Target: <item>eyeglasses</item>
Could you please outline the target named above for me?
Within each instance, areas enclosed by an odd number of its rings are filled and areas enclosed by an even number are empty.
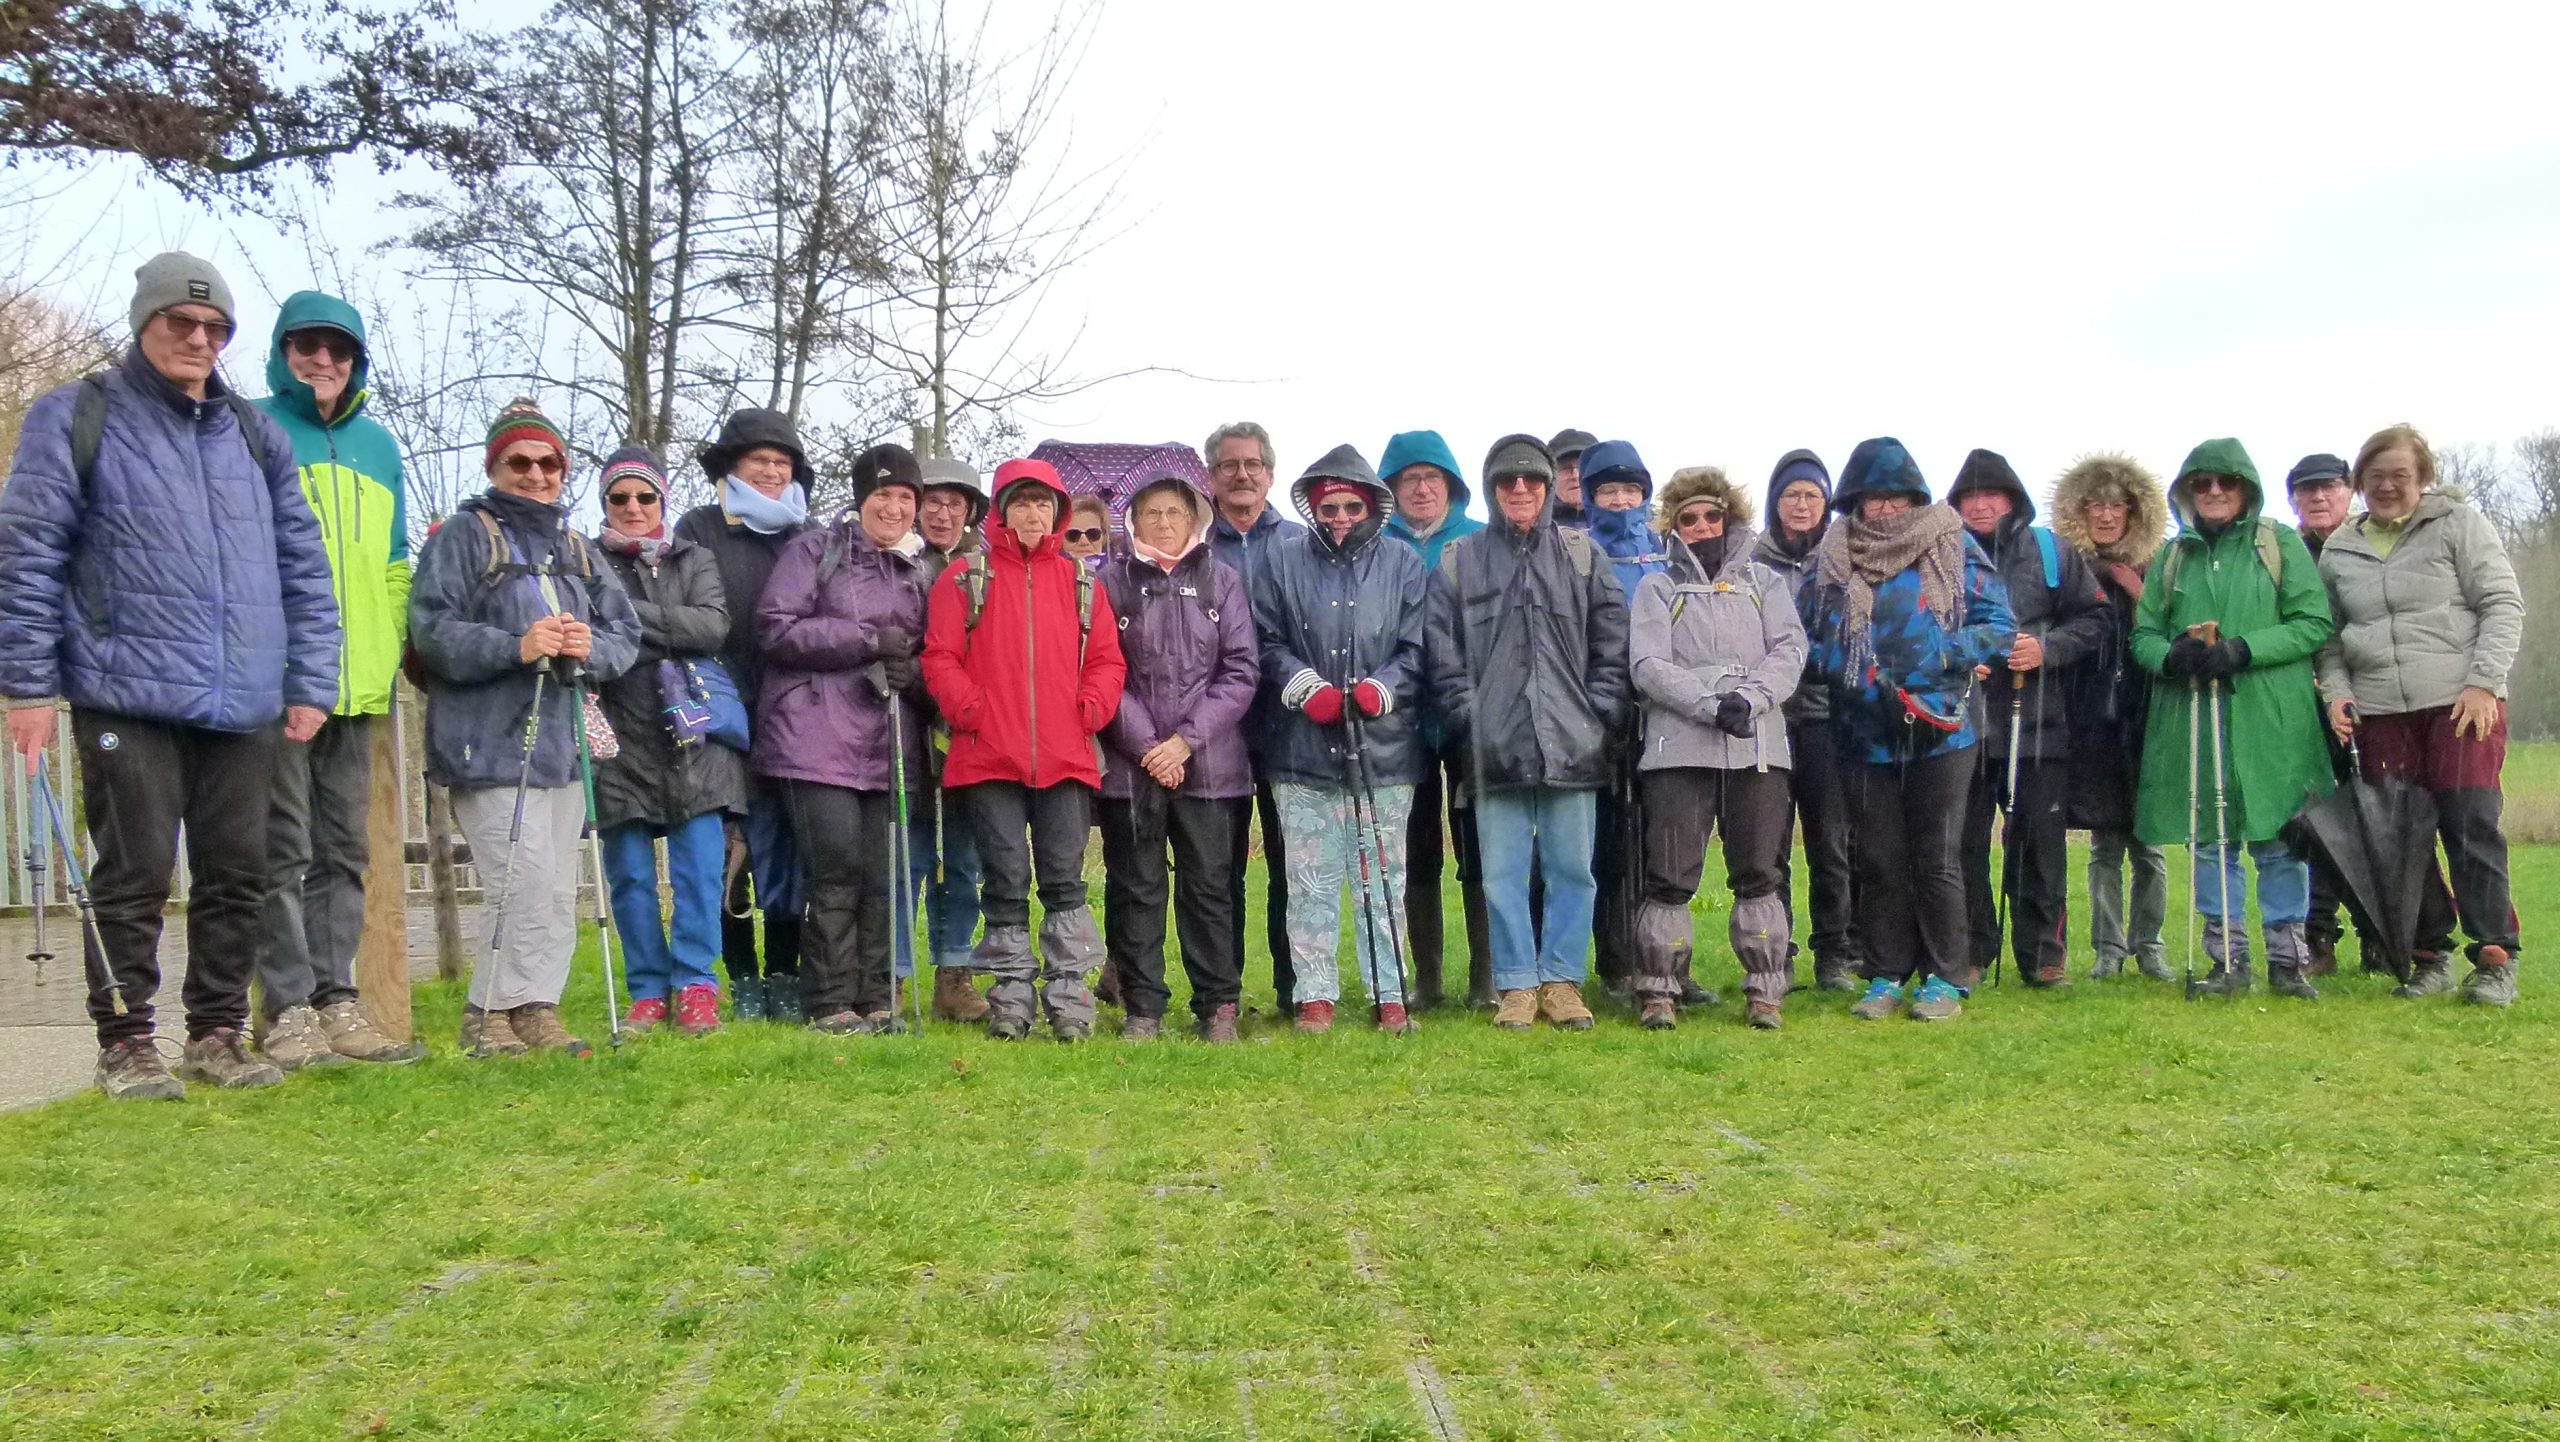
[[[351,362],[356,349],[351,339],[339,332],[314,330],[291,333],[286,338],[286,345],[293,353],[306,358],[325,355],[334,362]]]
[[[1360,520],[1368,513],[1367,503],[1357,500],[1346,500],[1321,503],[1316,507],[1316,514],[1320,517],[1330,519]]]
[[[1721,509],[1702,505],[1685,508],[1678,513],[1675,519],[1676,527],[1685,528],[1700,524],[1711,519],[1721,521],[1726,513]]]
[[[1065,540],[1071,542],[1099,542],[1106,536],[1106,528],[1069,528],[1062,531],[1062,535]]]
[[[660,503],[661,495],[654,491],[617,491],[607,497],[608,504],[615,506],[654,506]]]
[[[2189,482],[2194,491],[2229,491],[2236,494],[2243,490],[2244,484],[2239,477],[2207,472],[2194,475]]]
[[[192,338],[201,331],[216,347],[225,346],[235,333],[235,327],[231,322],[217,318],[209,320],[165,310],[156,313],[156,318],[162,321],[174,339],[184,341]]]
[[[532,456],[517,454],[503,457],[502,464],[509,470],[519,475],[541,474],[548,476],[561,474],[565,468],[565,462],[556,455]]]
[[[1214,469],[1216,473],[1224,475],[1255,474],[1266,472],[1269,468],[1264,461],[1258,458],[1250,458],[1240,459],[1230,458],[1217,463]]]

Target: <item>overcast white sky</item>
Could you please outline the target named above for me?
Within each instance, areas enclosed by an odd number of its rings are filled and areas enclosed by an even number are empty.
[[[1574,426],[1636,442],[1656,474],[1709,462],[1756,483],[1784,449],[1809,444],[1837,468],[1860,437],[1898,434],[1941,487],[1972,445],[2003,450],[2039,495],[2077,453],[2124,448],[2166,475],[2200,438],[2239,435],[2272,483],[2304,451],[2351,452],[2370,430],[2405,418],[2441,441],[2504,441],[2560,420],[2560,116],[2547,76],[2560,46],[2560,5],[1873,5],[1465,4],[1306,0],[1275,6],[1110,0],[1071,107],[1079,155],[1096,160],[1143,140],[1122,181],[1128,230],[1060,287],[1041,322],[1053,336],[1085,326],[1076,362],[1089,373],[1158,363],[1231,384],[1163,376],[1128,379],[1024,419],[1033,437],[1197,442],[1218,421],[1255,417],[1274,430],[1285,475],[1344,439],[1374,459],[1391,430],[1437,427],[1471,468],[1497,434]],[[84,186],[119,209],[82,252],[120,309],[131,266],[177,242],[300,283],[300,248],[245,220],[189,220],[153,189]],[[344,188],[342,243],[359,247],[388,230],[361,182]],[[244,328],[261,336],[273,311],[242,278]]]

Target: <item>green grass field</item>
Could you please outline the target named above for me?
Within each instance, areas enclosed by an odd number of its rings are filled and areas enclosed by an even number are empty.
[[[418,1068],[309,1074],[271,1092],[111,1107],[92,1094],[0,1122],[0,1436],[32,1438],[1942,1438],[2552,1438],[2560,1427],[2560,1004],[2528,965],[2524,1000],[2510,1012],[2391,1000],[2380,981],[2342,976],[2322,1003],[2187,1003],[2143,980],[1983,994],[1953,1026],[1853,1023],[1840,996],[1797,995],[1783,1034],[1747,1032],[1733,1003],[1658,1036],[1611,1009],[1593,1034],[1508,1036],[1450,1010],[1401,1043],[1355,1028],[1309,1042],[1264,1021],[1242,1047],[996,1044],[952,1026],[919,1038],[837,1039],[750,1025],[699,1042],[656,1036],[588,1061],[454,1059],[455,991],[421,992],[420,1027],[443,1050]],[[2560,885],[2560,847],[2518,851],[2520,900]],[[1699,906],[1707,979],[1732,984],[1713,900]],[[603,1005],[590,964],[568,1003],[591,1029]]]

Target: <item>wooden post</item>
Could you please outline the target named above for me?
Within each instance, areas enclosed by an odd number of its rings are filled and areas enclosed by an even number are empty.
[[[428,862],[437,946],[437,970],[440,980],[459,980],[463,974],[464,957],[453,849],[454,822],[448,789],[430,781],[424,783],[426,824],[428,829]]]
[[[409,1041],[412,1031],[406,919],[405,857],[395,768],[399,764],[390,717],[382,717],[373,724],[371,796],[369,806],[369,862],[365,880],[365,923],[356,959],[356,980],[364,1009],[377,1028],[395,1040]]]

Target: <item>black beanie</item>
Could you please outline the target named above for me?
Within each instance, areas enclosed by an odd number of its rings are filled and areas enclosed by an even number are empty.
[[[907,447],[893,443],[885,443],[866,449],[855,458],[851,469],[854,500],[857,508],[875,491],[887,486],[904,486],[919,500],[922,492],[922,477],[918,461]]]

